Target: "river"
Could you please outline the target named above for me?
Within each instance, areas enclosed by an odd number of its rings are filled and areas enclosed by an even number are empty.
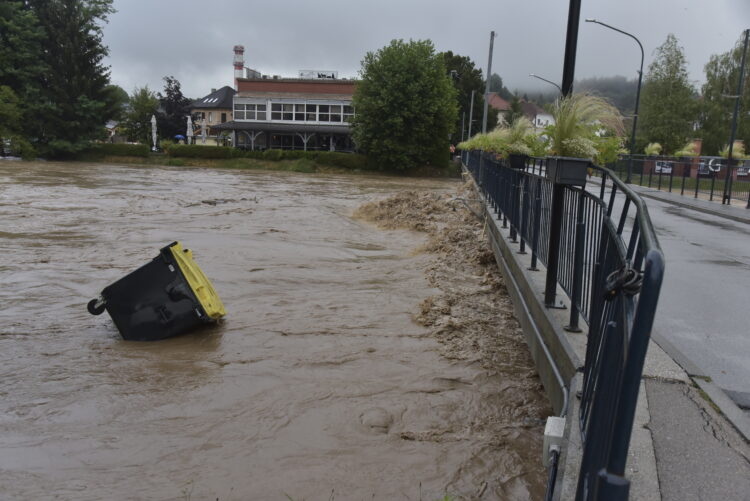
[[[445,295],[435,278],[435,253],[423,250],[428,235],[404,229],[383,229],[353,213],[364,203],[413,189],[445,198],[456,190],[458,181],[211,169],[0,161],[0,378],[0,499],[127,500],[295,500],[402,499],[436,501],[448,494],[454,499],[538,499],[544,494],[544,471],[540,465],[543,418],[550,412],[516,326],[510,326],[512,368],[498,371],[484,357],[450,351],[436,333],[437,319],[425,320],[425,307]],[[160,248],[177,239],[189,248],[225,303],[228,315],[218,326],[155,343],[123,342],[108,315],[90,316],[85,304],[109,284],[154,257]],[[452,315],[469,327],[473,307]],[[509,303],[502,300],[504,322],[512,322]]]

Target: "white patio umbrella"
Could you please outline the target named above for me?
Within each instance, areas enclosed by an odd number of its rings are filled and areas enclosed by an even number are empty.
[[[206,121],[204,117],[201,122],[201,132],[202,144],[205,144],[206,140],[207,133],[206,126]]]
[[[151,122],[152,128],[152,151],[156,151],[157,149],[157,135],[156,120],[155,115],[152,114]]]
[[[193,129],[192,119],[190,115],[188,115],[187,118],[187,131],[186,138],[187,144],[191,144],[194,136]]]

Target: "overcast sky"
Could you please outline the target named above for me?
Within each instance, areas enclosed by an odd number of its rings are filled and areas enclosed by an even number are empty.
[[[300,69],[337,70],[340,77],[356,77],[364,54],[387,45],[393,38],[432,40],[438,51],[450,50],[469,57],[486,72],[490,31],[496,31],[492,71],[501,75],[509,89],[542,89],[546,84],[527,76],[532,72],[559,83],[562,73],[568,6],[568,0],[466,0],[462,2],[441,0],[289,0],[283,1],[229,0],[213,2],[190,0],[114,0],[115,13],[104,28],[104,42],[109,46],[112,80],[130,93],[137,86],[147,85],[153,90],[162,90],[164,75],[175,75],[187,97],[198,98],[219,87],[233,84],[233,45],[245,45],[245,65],[266,74],[296,77]],[[750,0],[582,0],[576,71],[576,78],[621,75],[636,79],[641,54],[634,40],[598,25],[582,21],[591,17],[634,34],[641,40],[646,53],[645,72],[655,48],[663,43],[668,33],[675,33],[685,51],[691,79],[697,84],[703,83],[703,66],[712,54],[728,51],[750,25]]]

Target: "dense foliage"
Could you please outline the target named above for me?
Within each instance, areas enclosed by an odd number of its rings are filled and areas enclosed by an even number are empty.
[[[151,140],[151,118],[156,115],[159,103],[157,96],[147,86],[134,89],[133,94],[130,96],[128,109],[125,113],[122,125],[123,131],[129,140],[150,144]]]
[[[447,70],[457,91],[456,97],[458,108],[457,121],[455,127],[455,132],[452,138],[453,143],[457,142],[456,137],[468,136],[469,126],[468,122],[471,114],[473,123],[471,127],[473,134],[481,130],[484,102],[485,81],[482,72],[469,57],[463,56],[448,51],[441,54]],[[498,111],[488,106],[488,128],[493,128],[497,123]],[[474,90],[473,116],[471,112],[471,96]],[[462,123],[464,128],[463,134],[461,130]],[[502,85],[502,79],[499,84]]]
[[[657,141],[661,144],[666,152],[671,153],[677,150],[694,135],[693,126],[698,117],[698,111],[695,90],[688,77],[686,57],[675,36],[670,34],[662,45],[655,50],[655,57],[645,76],[642,90],[638,136],[640,144]]]
[[[186,97],[182,94],[180,82],[172,76],[167,76],[163,79],[165,82],[164,93],[158,93],[161,108],[157,117],[159,132],[162,137],[172,139],[177,135],[181,135],[186,136],[187,130],[187,117],[190,113],[190,108],[191,100]]]
[[[2,133],[12,136],[25,138],[40,153],[50,156],[70,154],[85,148],[91,140],[103,137],[105,123],[121,110],[120,95],[109,86],[109,70],[102,62],[108,51],[102,42],[102,25],[113,11],[110,0],[32,0],[18,1],[8,0],[0,3],[0,85],[10,88],[17,101],[5,90],[0,98],[4,108],[16,107],[22,118],[11,130]]]
[[[736,95],[744,39],[743,35],[732,49],[723,54],[713,55],[705,66],[706,82],[702,88],[703,97],[702,104],[701,134],[703,141],[702,151],[708,155],[716,155],[728,144],[731,130],[731,118],[735,103],[735,99],[725,97]],[[746,145],[750,144],[750,86],[750,61],[746,61],[745,76],[740,99],[740,110],[745,112],[738,115],[736,139],[743,139]]]
[[[447,74],[443,57],[435,53],[432,42],[393,40],[389,45],[375,52],[368,52],[362,62],[361,77],[353,98],[353,104],[357,111],[353,124],[353,137],[359,149],[365,152],[376,165],[383,169],[408,170],[428,164],[435,166],[446,166],[449,159],[449,134],[453,133],[457,118],[456,90]]]

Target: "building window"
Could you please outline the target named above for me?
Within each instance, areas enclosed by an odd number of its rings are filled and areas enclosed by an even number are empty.
[[[221,123],[225,123],[227,121],[226,118],[226,113],[221,113]]]
[[[313,122],[317,121],[317,105],[313,104],[307,104],[306,107],[306,120],[309,121]]]
[[[274,120],[281,120],[282,118],[282,104],[280,103],[272,103],[271,106],[271,119]]]
[[[318,108],[318,121],[323,122],[328,122],[330,119],[330,106],[328,105],[319,105]]]
[[[351,122],[353,118],[354,114],[354,110],[353,106],[348,105],[344,105],[343,108],[343,118],[344,122]]]
[[[212,120],[212,112],[208,112],[208,122],[210,123],[214,122]]]
[[[340,123],[342,120],[342,116],[341,112],[342,110],[342,106],[340,105],[331,105],[330,108],[330,121]]]
[[[246,118],[245,107],[247,105],[241,104],[235,104],[234,107],[234,116],[235,120],[243,120]]]

